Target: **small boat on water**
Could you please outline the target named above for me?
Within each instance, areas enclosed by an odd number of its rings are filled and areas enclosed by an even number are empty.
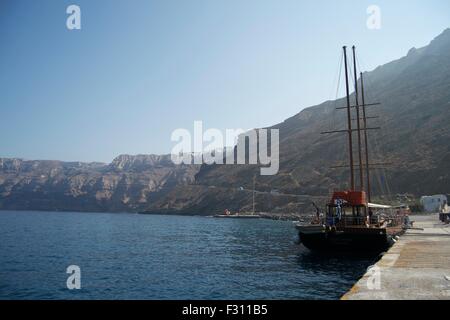
[[[212,217],[217,218],[222,218],[241,219],[255,219],[260,218],[260,215],[255,214],[254,212],[250,213],[232,213],[227,209],[226,209],[224,214],[215,215]]]
[[[363,74],[360,75],[362,104],[359,104],[358,85],[356,70],[356,64],[355,47],[353,47],[353,53],[355,88],[355,105],[351,105],[350,101],[346,46],[343,49],[343,55],[345,71],[347,107],[337,109],[347,109],[347,123],[348,129],[334,131],[322,132],[323,134],[348,133],[348,139],[349,161],[348,165],[339,166],[350,169],[350,190],[334,191],[326,206],[325,212],[321,216],[320,209],[316,206],[316,217],[308,224],[296,223],[300,242],[306,247],[315,251],[342,252],[380,252],[385,250],[395,242],[409,224],[408,210],[403,210],[386,205],[375,204],[371,203],[370,182],[369,170],[373,165],[369,163],[369,151],[367,131],[375,128],[367,128],[365,107],[379,104],[365,104]],[[357,133],[359,162],[354,165],[353,154],[353,136],[355,131]],[[354,170],[355,166],[359,168],[359,187],[355,187]],[[365,163],[363,160],[361,132],[364,136]],[[356,121],[356,129],[353,129],[353,121]]]
[[[257,219],[261,217],[258,215],[247,214],[243,214],[235,213],[237,214],[233,214],[225,215],[227,214],[219,215],[214,215],[214,218],[222,218],[239,219]]]
[[[256,176],[254,176],[253,178],[253,182],[252,203],[252,208],[253,208],[251,213],[232,213],[227,209],[226,208],[224,214],[216,215],[212,216],[215,218],[221,218],[242,219],[256,219],[261,218],[261,216],[257,214],[255,214],[255,186]]]

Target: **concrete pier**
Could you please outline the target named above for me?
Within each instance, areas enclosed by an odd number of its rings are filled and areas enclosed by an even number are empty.
[[[341,299],[346,300],[394,300],[441,299],[450,300],[450,225],[446,225],[440,222],[437,215],[429,216],[411,216],[415,228],[420,228],[424,230],[409,229],[388,251],[375,265],[375,268],[370,269]]]

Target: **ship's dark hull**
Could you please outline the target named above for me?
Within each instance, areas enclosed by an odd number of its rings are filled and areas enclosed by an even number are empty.
[[[302,233],[300,230],[299,235],[299,239],[302,244],[309,249],[314,251],[345,252],[381,252],[386,250],[394,243],[393,236],[385,233],[362,233],[332,232]]]

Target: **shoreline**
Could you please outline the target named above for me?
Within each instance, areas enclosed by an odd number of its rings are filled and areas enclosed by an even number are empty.
[[[210,217],[215,216],[212,214],[197,214],[186,212],[161,211],[157,212],[143,212],[135,211],[137,212],[125,211],[109,211],[81,210],[62,210],[26,209],[4,209],[0,209],[0,215],[2,211],[15,212],[40,212],[63,213],[98,213],[121,214],[130,214],[151,215],[174,216],[180,216],[203,217]],[[307,221],[314,216],[311,214],[285,213],[278,213],[258,212],[254,214],[259,215],[261,219],[275,220],[284,221],[298,221],[303,222]]]

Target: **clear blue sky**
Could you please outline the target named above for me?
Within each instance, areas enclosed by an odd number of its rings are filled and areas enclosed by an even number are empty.
[[[203,120],[205,128],[253,128],[276,124],[307,107],[335,97],[335,79],[342,44],[357,45],[363,66],[369,70],[406,54],[410,47],[422,47],[450,25],[450,2],[446,0],[413,1],[409,0],[347,0],[343,1],[255,0],[102,1],[98,0],[44,1],[13,1],[1,0],[0,8],[0,157],[19,157],[29,159],[50,159],[109,162],[118,154],[169,153],[174,144],[169,138],[175,128],[193,129],[193,120]],[[66,6],[77,3],[81,8],[82,30],[69,31],[66,27]],[[381,30],[368,30],[366,8],[375,3],[382,9]]]

